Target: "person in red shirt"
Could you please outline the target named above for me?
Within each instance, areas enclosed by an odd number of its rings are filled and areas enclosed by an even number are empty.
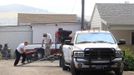
[[[63,31],[63,28],[59,28],[57,32],[55,34],[55,40],[57,44],[61,43],[61,31]]]

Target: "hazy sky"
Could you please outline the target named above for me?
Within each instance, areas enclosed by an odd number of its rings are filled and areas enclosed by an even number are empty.
[[[64,13],[71,14],[76,14],[80,16],[81,14],[81,0],[0,0],[0,6],[4,5],[13,4],[21,4],[35,7],[48,10],[49,12],[60,13],[66,14]],[[123,2],[128,1],[130,3],[134,3],[134,0],[85,0],[85,15],[87,16],[91,16],[94,6],[95,3],[125,3]]]

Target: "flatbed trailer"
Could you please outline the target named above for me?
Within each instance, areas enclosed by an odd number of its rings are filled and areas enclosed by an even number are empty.
[[[30,62],[40,60],[45,60],[43,59],[48,60],[52,60],[50,59],[54,60],[58,59],[61,54],[61,52],[60,48],[61,44],[52,44],[50,48],[50,56],[47,57],[49,58],[45,58],[44,56],[45,54],[44,49],[45,51],[45,44],[44,47],[41,47],[41,44],[31,44],[25,47],[25,51],[27,62]]]

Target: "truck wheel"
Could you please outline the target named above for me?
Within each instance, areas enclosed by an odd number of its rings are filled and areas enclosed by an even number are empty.
[[[37,58],[40,59],[42,58],[42,54],[38,52],[37,54]]]
[[[63,63],[62,56],[59,56],[59,66],[62,67],[63,65]]]
[[[62,69],[64,70],[68,70],[68,68],[65,64],[65,61],[63,56],[62,58],[63,62]]]
[[[79,70],[75,68],[73,61],[71,64],[71,74],[74,75],[80,75],[80,71]]]
[[[42,48],[37,48],[37,58],[40,59],[44,57],[44,49]]]
[[[61,54],[63,54],[62,49],[62,44],[60,47],[60,51],[61,55],[59,57],[59,66],[62,67],[63,65],[63,60],[62,59],[63,55]]]
[[[123,71],[124,65],[125,64],[121,63],[120,68],[116,69],[115,71],[115,75],[123,75]]]

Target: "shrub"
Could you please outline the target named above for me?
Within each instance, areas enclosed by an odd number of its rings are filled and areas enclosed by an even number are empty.
[[[130,70],[128,71],[134,71],[134,54],[133,47],[131,46],[121,46],[121,49],[125,52],[124,61],[124,70],[128,70],[126,71]]]

